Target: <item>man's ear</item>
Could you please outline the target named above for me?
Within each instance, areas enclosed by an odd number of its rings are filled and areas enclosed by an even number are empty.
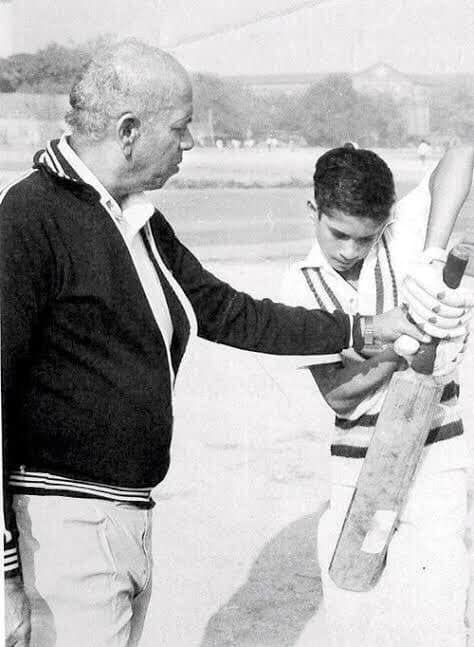
[[[134,145],[141,135],[141,123],[139,118],[132,113],[123,114],[117,122],[116,129],[117,135],[121,148],[126,159],[131,159]]]

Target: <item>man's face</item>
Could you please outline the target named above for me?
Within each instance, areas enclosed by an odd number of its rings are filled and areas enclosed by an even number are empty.
[[[189,85],[176,93],[172,100],[172,107],[163,113],[151,117],[149,121],[143,125],[140,137],[135,146],[133,154],[134,158],[133,172],[135,188],[139,190],[152,190],[161,188],[170,177],[179,172],[179,165],[182,160],[183,152],[192,148],[194,144],[192,136],[188,128],[193,112],[191,87]]]
[[[328,261],[335,270],[342,273],[347,272],[366,257],[371,249],[382,233],[387,223],[387,219],[381,223],[368,218],[351,216],[334,208],[329,215],[320,211],[315,218],[316,235],[320,246]]]

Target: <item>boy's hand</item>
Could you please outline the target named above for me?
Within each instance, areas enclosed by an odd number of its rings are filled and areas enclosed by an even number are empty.
[[[404,281],[402,289],[403,296],[410,316],[425,332],[434,337],[445,339],[465,336],[467,331],[467,324],[471,316],[474,303],[474,294],[462,288],[451,289],[446,286],[443,280],[443,272],[444,264],[441,250],[432,249],[425,252],[422,259]]]

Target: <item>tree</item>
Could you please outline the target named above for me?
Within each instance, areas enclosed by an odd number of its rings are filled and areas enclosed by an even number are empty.
[[[52,43],[32,54],[24,53],[13,55],[6,59],[0,59],[0,91],[19,91],[31,93],[43,93],[47,94],[68,93],[75,78],[96,48],[114,40],[115,36],[106,35],[86,42],[81,45],[66,46]]]
[[[353,87],[350,76],[343,74],[331,74],[322,81],[310,87],[302,98],[299,119],[302,133],[308,142],[313,145],[336,146],[348,141],[356,141],[364,146],[385,145],[398,145],[404,137],[404,129],[399,110],[391,98],[381,94],[377,98],[357,92]]]
[[[472,142],[474,138],[474,83],[472,79],[457,79],[453,82],[444,84],[440,86],[433,92],[431,100],[431,128],[440,137],[452,138],[456,137],[466,141]]]
[[[212,119],[215,137],[234,138],[242,139],[251,125],[251,120],[249,116],[252,112],[250,106],[253,98],[247,89],[235,82],[229,81],[212,75],[196,74],[192,77],[194,100],[194,114],[193,119],[197,122],[207,122]]]

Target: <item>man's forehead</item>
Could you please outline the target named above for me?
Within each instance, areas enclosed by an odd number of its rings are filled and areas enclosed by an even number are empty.
[[[156,98],[157,103],[161,103],[162,109],[167,110],[191,104],[193,95],[191,82],[188,75],[184,69],[180,66],[174,65],[175,61],[169,60],[166,64],[159,67],[152,72],[148,82],[148,92]]]
[[[192,118],[193,112],[193,106],[192,97],[176,97],[171,100],[170,105],[170,111],[172,119],[177,120],[181,120],[188,119]]]
[[[168,90],[168,95],[166,103],[169,110],[193,114],[193,98],[192,87],[190,83],[181,83],[179,84],[171,84]]]

